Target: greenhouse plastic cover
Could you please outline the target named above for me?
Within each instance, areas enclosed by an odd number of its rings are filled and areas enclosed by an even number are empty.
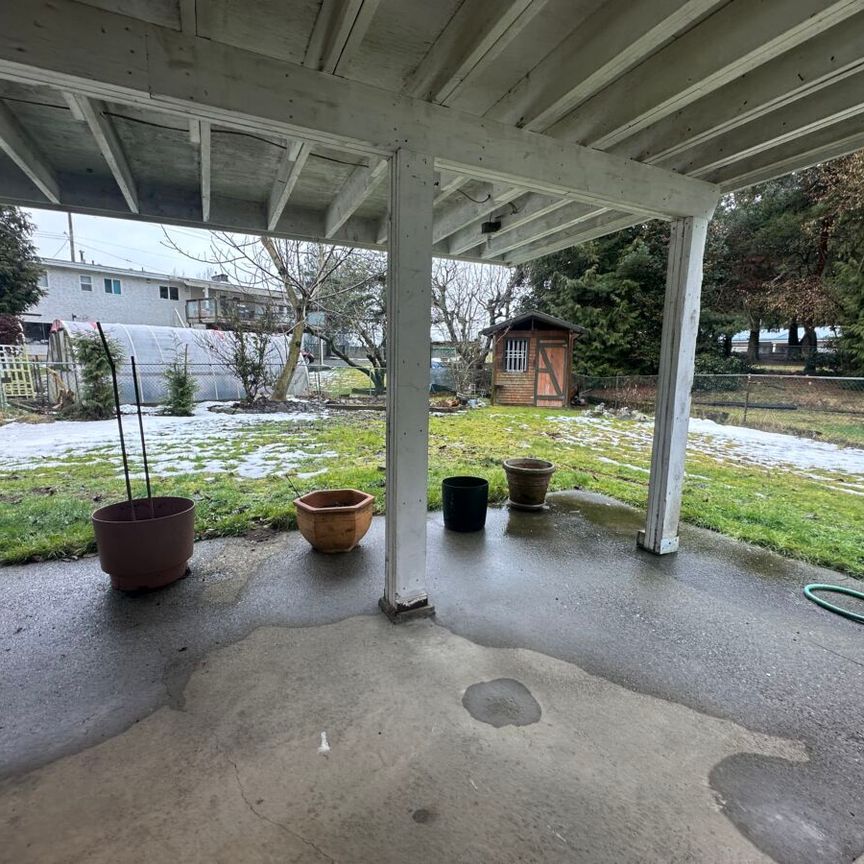
[[[161,326],[102,323],[106,337],[115,341],[121,348],[122,363],[118,371],[121,402],[126,404],[134,402],[134,387],[132,379],[130,357],[135,357],[141,391],[141,402],[147,404],[158,404],[165,401],[167,391],[164,371],[176,362],[183,363],[185,358],[197,384],[195,401],[238,400],[244,395],[240,382],[213,349],[231,338],[230,333],[214,330]],[[49,362],[71,359],[72,353],[68,338],[95,331],[96,323],[84,321],[56,321],[53,326],[49,348]],[[267,358],[275,374],[281,368],[287,355],[288,344],[284,335],[270,336]],[[305,394],[308,389],[308,369],[300,361],[288,391],[294,395]],[[70,387],[75,387],[74,376],[65,376]]]

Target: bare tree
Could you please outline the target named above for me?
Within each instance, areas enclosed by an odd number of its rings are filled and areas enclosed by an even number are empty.
[[[386,367],[386,256],[381,253],[356,250],[354,254],[333,277],[316,302],[316,310],[325,314],[327,324],[307,327],[307,331],[324,341],[330,354],[339,358],[348,365],[361,371],[368,377],[377,396],[383,392]],[[363,351],[364,363],[350,353],[352,347],[358,347]]]
[[[354,253],[354,249],[265,236],[253,237],[212,231],[210,253],[205,257],[196,256],[182,249],[166,232],[169,244],[191,259],[205,263],[228,275],[234,283],[248,291],[252,300],[260,299],[275,309],[285,309],[282,322],[270,315],[275,332],[282,330],[286,333],[287,349],[285,363],[273,382],[272,399],[280,401],[285,399],[301,353],[303,332],[308,328],[308,315],[327,284]]]
[[[272,305],[266,305],[253,317],[243,315],[236,304],[230,304],[228,328],[215,339],[200,340],[200,344],[213,356],[215,360],[229,369],[234,377],[239,380],[244,393],[244,401],[252,403],[273,384],[276,376],[273,367],[273,332],[278,326],[275,319],[276,313]]]
[[[492,336],[481,336],[481,330],[510,317],[518,294],[518,289],[509,271],[499,266],[440,260],[433,263],[432,290],[432,307],[433,323],[444,332],[454,348],[454,360],[451,364],[457,389],[464,392],[468,389],[483,366],[491,348]]]

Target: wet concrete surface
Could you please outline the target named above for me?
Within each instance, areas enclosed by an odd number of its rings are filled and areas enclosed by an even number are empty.
[[[509,678],[501,678],[490,681],[480,682],[470,685],[466,690],[462,700],[463,705],[472,717],[497,728],[509,725],[523,726],[538,722],[542,715],[542,708],[528,689],[523,683]]]
[[[596,496],[562,494],[542,514],[491,510],[485,532],[469,536],[444,531],[439,513],[429,516],[429,585],[438,627],[490,649],[530,648],[621,686],[765,734],[803,743],[808,762],[749,752],[728,753],[711,766],[707,779],[724,813],[749,842],[776,861],[803,864],[852,861],[864,851],[864,739],[860,719],[864,696],[864,629],[816,607],[800,594],[806,582],[856,582],[698,529],[684,529],[680,553],[659,559],[635,548],[638,513]],[[295,532],[259,540],[225,539],[197,543],[191,577],[161,592],[132,598],[112,592],[95,559],[4,568],[0,612],[0,775],[10,779],[116,736],[163,706],[183,710],[190,674],[206,665],[212,651],[238,642],[260,627],[305,628],[331,624],[359,614],[375,616],[383,580],[383,522],[377,519],[362,547],[344,558],[316,555]],[[632,718],[633,723],[651,724],[651,714]]]

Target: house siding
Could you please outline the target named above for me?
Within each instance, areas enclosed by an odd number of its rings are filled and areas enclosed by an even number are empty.
[[[133,272],[101,269],[96,264],[85,269],[78,266],[73,268],[46,262],[45,266],[48,282],[47,292],[36,305],[27,311],[23,317],[24,322],[51,323],[55,320],[101,320],[112,323],[175,326],[186,325],[185,300],[203,296],[202,290],[188,288],[179,280],[160,278],[157,274],[138,275]],[[120,279],[122,291],[121,295],[107,294],[104,289],[105,278]],[[179,300],[160,299],[159,286],[177,287]],[[91,277],[92,292],[82,291],[79,280],[82,275]]]

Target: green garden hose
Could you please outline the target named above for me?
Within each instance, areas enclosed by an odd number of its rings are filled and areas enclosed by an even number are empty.
[[[864,623],[864,614],[856,613],[833,604],[813,592],[824,591],[842,594],[864,600],[864,593],[842,586],[819,583],[811,583],[803,589],[804,595],[816,604],[837,614],[860,623]]]

